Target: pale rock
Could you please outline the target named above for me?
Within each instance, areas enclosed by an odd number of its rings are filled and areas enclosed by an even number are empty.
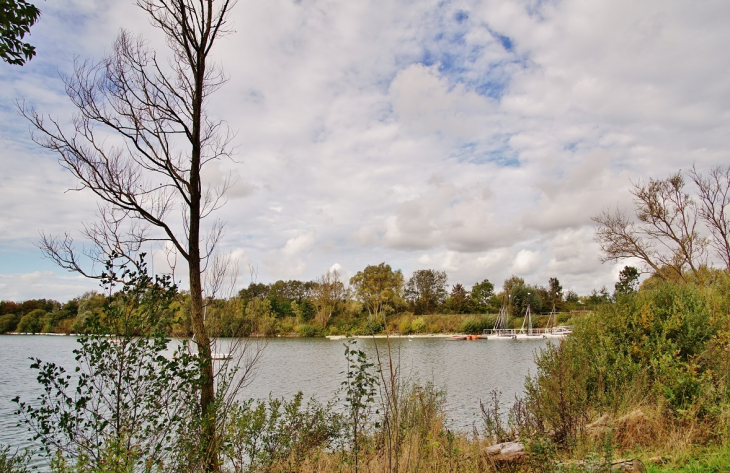
[[[488,456],[496,463],[514,463],[521,462],[526,457],[527,453],[525,452],[524,445],[520,442],[505,442],[503,443],[493,445],[484,449],[484,453]]]

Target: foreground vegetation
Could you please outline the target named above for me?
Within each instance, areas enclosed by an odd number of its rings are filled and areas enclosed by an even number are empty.
[[[629,291],[575,321],[575,334],[537,355],[537,372],[526,380],[524,395],[508,409],[497,393],[483,393],[482,423],[469,432],[451,431],[443,407],[444,393],[437,387],[403,379],[386,352],[370,360],[351,343],[344,346],[349,368],[343,376],[342,389],[329,400],[275,399],[259,402],[219,398],[219,442],[222,469],[236,472],[279,471],[488,471],[496,469],[546,471],[598,471],[617,458],[640,458],[651,471],[725,471],[730,464],[730,445],[726,441],[730,428],[730,275],[723,271],[708,271],[702,281],[679,282],[651,280],[638,291]],[[18,400],[21,413],[38,437],[55,471],[200,471],[195,449],[196,425],[190,423],[196,391],[196,358],[181,353],[173,359],[159,356],[166,345],[166,331],[154,329],[152,339],[133,336],[142,324],[150,328],[167,319],[171,293],[158,291],[148,301],[121,312],[118,299],[108,298],[104,318],[93,319],[95,324],[116,320],[115,333],[131,330],[121,343],[110,343],[109,337],[90,335],[78,350],[87,387],[124,378],[126,402],[101,408],[93,390],[81,391],[81,401],[63,385],[64,375],[51,365],[36,364],[48,389],[41,405]],[[519,439],[530,454],[517,464],[506,464],[484,452],[489,444]],[[23,471],[23,460],[4,450],[1,463],[9,471]],[[160,418],[159,393],[175,391],[176,398],[163,404],[173,410]],[[131,422],[131,412],[160,427],[154,433],[145,429],[145,423]],[[121,367],[152,374],[138,382]],[[224,385],[237,379],[234,366],[219,381]],[[67,425],[54,423],[52,419],[67,419]],[[85,431],[95,431],[99,436],[80,435]],[[168,433],[160,439],[159,429]]]

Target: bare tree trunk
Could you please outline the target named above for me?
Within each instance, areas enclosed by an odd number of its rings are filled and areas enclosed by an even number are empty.
[[[91,277],[100,277],[93,265],[121,256],[136,264],[136,254],[146,242],[168,241],[187,264],[190,288],[190,316],[200,361],[200,385],[199,408],[204,469],[211,472],[220,470],[217,410],[211,339],[205,323],[203,275],[222,232],[222,225],[216,221],[203,239],[201,221],[220,206],[229,183],[213,188],[206,187],[201,180],[201,171],[207,162],[229,156],[230,134],[223,123],[210,120],[205,112],[205,98],[224,83],[223,75],[207,59],[215,40],[226,32],[226,17],[236,0],[138,0],[137,5],[147,12],[153,25],[164,33],[173,56],[169,68],[163,67],[143,40],[122,31],[111,55],[97,63],[77,62],[74,75],[65,79],[67,93],[79,112],[74,118],[74,131],[68,135],[58,122],[20,104],[21,113],[35,126],[34,140],[44,147],[60,154],[60,163],[80,180],[78,190],[89,189],[101,199],[100,223],[86,226],[84,232],[95,247],[84,254],[92,260],[91,268],[84,266],[70,236],[57,237],[44,235],[40,245],[47,255],[63,267]],[[125,140],[125,146],[115,147],[105,144],[105,133],[111,133]],[[180,207],[182,224],[169,215],[176,207]]]

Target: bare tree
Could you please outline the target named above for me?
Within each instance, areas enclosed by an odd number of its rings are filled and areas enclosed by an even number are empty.
[[[699,216],[705,223],[711,235],[710,244],[716,255],[724,264],[726,269],[730,270],[730,209],[726,210],[730,204],[730,165],[718,165],[709,170],[707,178],[698,172],[694,166],[688,174],[698,188],[699,206]]]
[[[700,232],[698,226],[700,215],[695,201],[684,190],[685,182],[681,171],[663,180],[649,179],[648,183],[635,183],[631,192],[634,196],[635,209],[638,222],[631,221],[621,209],[605,211],[592,219],[597,223],[596,238],[600,244],[603,254],[601,258],[603,262],[634,258],[641,260],[647,269],[661,275],[668,270],[673,278],[684,280],[686,271],[696,274],[708,261],[707,247],[709,242]]]
[[[65,78],[66,93],[78,110],[69,132],[59,122],[21,104],[21,113],[34,125],[33,139],[42,146],[59,154],[61,164],[79,180],[78,190],[90,190],[101,199],[99,223],[84,226],[84,235],[93,243],[90,249],[76,251],[72,237],[43,235],[41,246],[46,255],[63,267],[91,277],[100,276],[82,263],[84,254],[96,263],[119,254],[134,263],[134,256],[146,242],[166,242],[187,265],[190,288],[190,311],[195,341],[201,362],[201,384],[199,402],[205,470],[219,470],[218,441],[216,434],[215,387],[210,338],[205,328],[203,275],[210,261],[213,280],[222,279],[222,270],[211,258],[223,231],[222,222],[215,221],[204,230],[201,222],[223,204],[229,181],[211,188],[201,181],[201,171],[208,162],[230,156],[231,135],[224,122],[212,120],[206,112],[206,99],[225,82],[224,74],[211,62],[210,53],[217,39],[227,33],[227,17],[236,0],[138,0],[136,4],[148,14],[152,24],[164,33],[172,58],[166,62],[160,60],[143,39],[122,30],[114,44],[112,53],[98,62],[78,61],[73,76]],[[219,287],[218,282],[209,281],[214,289]]]

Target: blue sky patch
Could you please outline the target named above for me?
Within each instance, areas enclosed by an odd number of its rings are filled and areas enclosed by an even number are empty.
[[[432,20],[434,27],[430,37],[424,38],[422,54],[418,61],[427,66],[437,66],[439,71],[453,86],[458,84],[478,94],[499,101],[510,84],[510,70],[517,64],[526,65],[525,59],[518,56],[515,51],[515,41],[508,36],[493,30],[488,24],[474,21],[466,10],[454,10],[448,2],[442,2],[434,12]],[[501,48],[507,55],[494,62],[490,63],[485,60],[485,51]],[[476,29],[486,30],[489,34],[484,42],[473,38],[483,38],[485,35],[469,35]]]
[[[571,152],[575,152],[580,142],[578,141],[573,142],[567,143],[564,147],[564,149]]]
[[[463,144],[452,153],[451,157],[461,162],[467,162],[477,164],[495,163],[502,167],[520,167],[519,154],[509,146],[510,135],[498,135],[491,138],[489,143],[484,143],[476,141],[467,142]]]
[[[469,13],[462,10],[459,11],[457,11],[454,15],[454,20],[458,23],[460,24],[466,22],[469,18]]]

